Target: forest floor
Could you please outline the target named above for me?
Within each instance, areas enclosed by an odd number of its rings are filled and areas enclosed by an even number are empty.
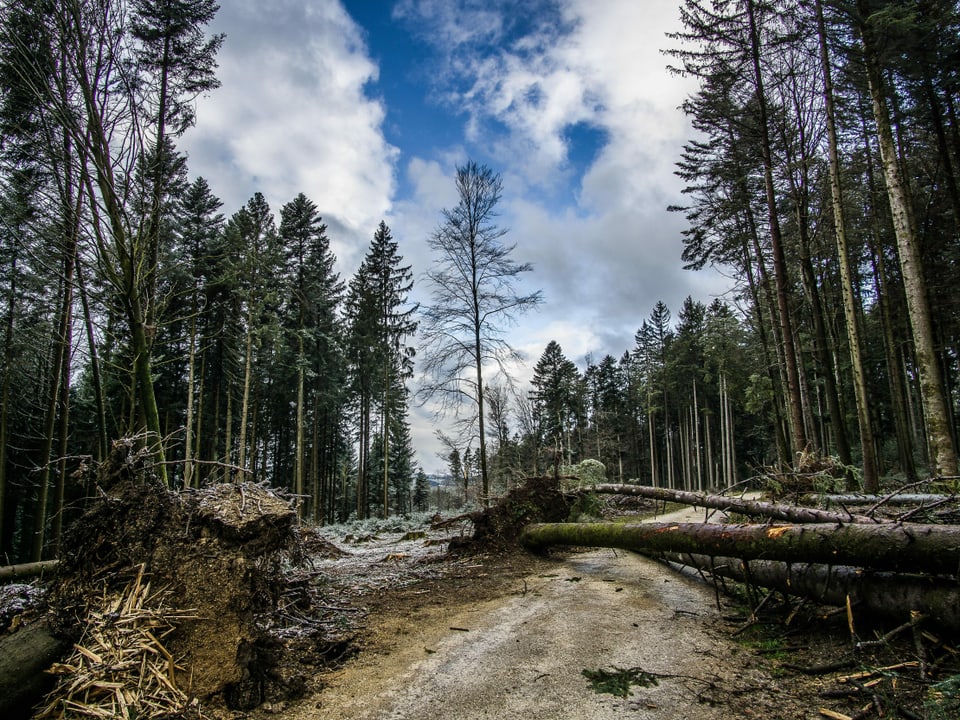
[[[233,718],[304,720],[316,719],[369,720],[377,719],[578,718],[696,719],[765,717],[769,720],[832,717],[940,717],[922,710],[929,683],[920,678],[943,656],[956,662],[956,651],[931,634],[913,633],[855,654],[847,614],[768,599],[761,614],[753,617],[747,592],[732,596],[717,593],[712,585],[635,554],[603,549],[536,556],[519,551],[505,554],[450,554],[435,532],[394,532],[327,538],[344,553],[313,560],[313,572],[323,578],[325,597],[351,641],[339,661],[303,653],[295,670],[304,676],[306,693],[300,700],[268,703],[249,713],[233,713]],[[685,510],[658,520],[703,519],[703,512]],[[878,632],[856,619],[854,632],[869,640]]]

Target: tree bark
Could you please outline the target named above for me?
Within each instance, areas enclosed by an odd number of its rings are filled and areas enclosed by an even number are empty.
[[[865,63],[886,186],[895,232],[919,374],[924,416],[930,449],[931,474],[952,476],[958,474],[958,460],[951,430],[947,403],[933,337],[933,329],[921,254],[916,235],[916,226],[911,207],[911,202],[900,167],[882,82],[881,70],[875,52],[873,33],[867,22],[869,11],[866,1],[860,0],[858,5],[863,25],[861,29]]]
[[[745,515],[799,523],[877,523],[873,519],[854,515],[792,505],[782,505],[715,495],[710,495],[645,486],[614,484],[599,484],[585,489],[585,492],[593,492],[601,494],[614,494],[638,496],[658,500],[681,503],[694,506],[735,512]]]
[[[11,565],[0,567],[0,581],[19,580],[35,577],[41,575],[47,571],[53,571],[59,563],[58,559]]]
[[[670,551],[749,559],[763,559],[856,566],[880,570],[955,575],[960,567],[960,526],[908,524],[809,524],[794,526],[688,523],[615,524],[611,523],[548,523],[527,525],[521,536],[521,543],[530,550],[542,550],[554,545],[618,548],[639,551]]]
[[[188,488],[194,486],[194,434],[195,374],[197,335],[196,309],[198,305],[195,292],[192,304],[191,326],[188,344],[188,359],[187,390],[184,447],[183,485]],[[198,480],[195,486],[199,488]],[[199,445],[199,436],[197,442]]]
[[[807,598],[821,604],[843,606],[849,596],[851,603],[875,616],[901,619],[914,611],[920,612],[941,626],[954,631],[960,629],[960,591],[955,580],[897,573],[865,571],[858,567],[762,560],[745,561],[736,558],[674,553],[649,553],[650,557],[707,571],[716,576],[778,590],[784,593]]]
[[[755,0],[749,0],[746,4],[750,27],[751,53],[755,79],[759,114],[759,128],[764,171],[764,181],[769,215],[771,243],[777,306],[788,391],[788,405],[794,457],[805,450],[808,442],[804,426],[799,373],[788,294],[789,282],[773,177],[773,163],[768,124],[768,116],[762,71],[760,65],[760,38],[755,16]]]
[[[12,720],[31,717],[33,706],[53,684],[54,677],[44,672],[52,663],[57,661],[68,647],[66,643],[55,636],[46,622],[38,622],[26,626],[14,633],[0,638],[0,716]]]
[[[238,480],[246,480],[247,462],[247,430],[250,402],[252,370],[253,338],[253,330],[254,314],[253,309],[254,301],[251,293],[248,297],[247,324],[245,346],[244,378],[240,421],[238,449],[239,457],[238,464],[243,471],[243,475]]]
[[[879,485],[879,471],[871,418],[871,410],[861,349],[861,344],[853,277],[848,248],[844,207],[841,184],[832,77],[822,5],[821,0],[816,0],[815,7],[818,31],[819,50],[824,83],[823,93],[828,143],[831,196],[845,321],[848,339],[857,410],[857,415],[863,463],[863,485],[868,492],[877,492]]]
[[[850,493],[852,494],[836,494],[817,496],[809,496],[810,501],[822,503],[827,506],[834,505],[890,505],[895,506],[943,503],[951,501],[960,502],[960,496],[954,495],[923,493],[907,493],[890,496]]]

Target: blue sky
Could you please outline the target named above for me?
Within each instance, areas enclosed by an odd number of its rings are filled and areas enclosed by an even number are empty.
[[[683,201],[673,167],[692,130],[677,108],[693,87],[667,72],[666,32],[678,29],[678,0],[223,0],[212,30],[227,33],[219,58],[221,88],[197,101],[198,124],[181,139],[192,175],[204,175],[230,215],[258,191],[266,196],[278,217],[280,206],[302,191],[320,207],[343,278],[349,278],[363,257],[378,223],[385,219],[418,279],[431,263],[426,241],[440,221],[440,209],[456,205],[453,178],[456,165],[472,158],[500,173],[505,180],[500,219],[517,261],[534,264],[519,291],[543,290],[544,306],[518,323],[510,340],[529,360],[515,371],[522,383],[550,339],[559,342],[566,355],[583,368],[585,357],[619,356],[633,345],[634,333],[659,299],[675,313],[687,294],[707,303],[727,290],[729,283],[716,273],[684,271],[680,260],[683,217],[665,211],[669,204]],[[443,465],[435,457],[434,423],[427,408],[413,408],[412,423],[419,460],[429,472]]]

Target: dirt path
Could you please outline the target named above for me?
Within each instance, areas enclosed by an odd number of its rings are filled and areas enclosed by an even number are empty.
[[[634,554],[602,549],[570,556],[558,561],[537,561],[531,573],[508,580],[498,597],[488,600],[420,606],[411,613],[378,619],[378,635],[370,647],[329,678],[327,688],[282,715],[289,719],[336,718],[341,720],[519,718],[557,718],[593,720],[624,717],[705,720],[756,715],[771,718],[817,717],[782,691],[720,625],[711,589]],[[657,677],[657,685],[634,688],[627,699],[594,692],[582,670],[639,668]],[[689,514],[668,519],[691,519]]]

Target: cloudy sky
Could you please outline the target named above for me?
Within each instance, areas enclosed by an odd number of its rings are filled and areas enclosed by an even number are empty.
[[[505,181],[499,221],[518,261],[534,264],[519,291],[543,290],[543,308],[523,318],[512,333],[512,344],[535,363],[550,339],[559,342],[566,356],[583,368],[588,355],[599,361],[607,352],[617,357],[632,346],[634,333],[659,299],[675,314],[687,294],[707,303],[727,289],[727,280],[713,273],[684,271],[680,260],[683,219],[665,208],[682,200],[673,167],[691,130],[677,108],[693,87],[667,72],[666,33],[678,28],[678,0],[223,0],[212,31],[227,34],[219,59],[220,88],[197,102],[198,123],[182,140],[192,175],[204,175],[230,215],[258,191],[265,195],[279,218],[279,207],[302,191],[319,206],[345,279],[357,268],[381,219],[386,221],[418,278],[431,264],[427,240],[440,221],[440,209],[457,204],[453,180],[456,165],[470,158],[499,172]],[[427,410],[414,408],[412,421],[419,459],[428,472],[441,467]]]

